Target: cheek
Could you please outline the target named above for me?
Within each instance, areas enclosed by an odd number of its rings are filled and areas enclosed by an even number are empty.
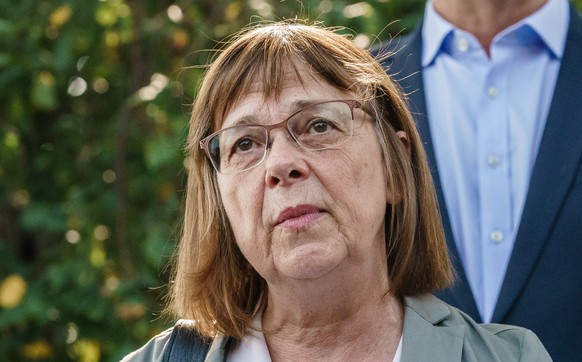
[[[381,150],[379,145],[374,145],[377,147],[370,147],[353,152],[351,156],[346,155],[346,160],[342,162],[344,166],[343,172],[339,175],[339,179],[346,183],[342,187],[350,189],[355,197],[367,197],[372,194],[376,197],[380,194],[386,195],[387,187],[387,183],[384,170],[383,160],[381,154]]]
[[[252,236],[261,225],[262,205],[263,196],[261,183],[255,182],[249,178],[238,175],[228,175],[224,176],[220,175],[218,178],[218,185],[223,205],[237,241],[246,239]]]
[[[347,158],[336,167],[344,166],[339,169],[343,172],[336,172],[335,178],[331,180],[331,184],[335,184],[335,192],[342,195],[339,199],[345,200],[345,204],[341,207],[348,212],[355,225],[361,225],[376,226],[383,221],[386,208],[387,201],[390,197],[384,172],[383,163],[381,156],[381,151],[377,145],[377,148],[367,149],[367,152],[357,152],[351,156],[346,156]]]
[[[269,235],[265,227],[262,219],[263,188],[261,183],[251,181],[245,178],[244,180],[234,179],[219,183],[219,188],[226,214],[234,234],[235,240],[241,252],[247,261],[262,275],[268,270],[267,263],[269,252]]]

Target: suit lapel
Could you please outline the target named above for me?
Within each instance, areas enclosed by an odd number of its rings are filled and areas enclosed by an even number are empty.
[[[424,296],[412,297],[405,298],[405,317],[403,331],[402,354],[402,361],[460,361],[462,356],[465,329],[463,325],[449,326],[437,325],[449,318],[451,314],[449,309],[442,302],[430,295]]]
[[[582,20],[571,6],[571,19],[564,53],[546,125],[533,171],[525,204],[513,251],[493,317],[494,322],[502,321],[515,301],[530,275],[554,224],[577,170],[582,154],[582,143],[580,139],[582,132],[582,100],[574,98],[573,94],[579,94],[582,83],[582,73],[579,68],[582,63]]]
[[[464,271],[462,264],[453,236],[438,170],[436,159],[429,126],[429,122],[427,114],[421,63],[422,46],[421,27],[417,27],[415,31],[389,50],[397,53],[382,63],[387,67],[388,74],[399,83],[403,91],[407,96],[410,109],[414,117],[425,148],[435,186],[450,256],[458,278],[452,288],[434,293],[441,299],[458,307],[477,321],[481,319]]]

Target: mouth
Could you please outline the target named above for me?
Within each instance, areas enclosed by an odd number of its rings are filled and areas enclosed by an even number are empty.
[[[282,211],[277,219],[275,226],[286,228],[300,228],[305,227],[321,217],[326,213],[319,208],[313,205],[296,205],[298,206],[287,208]]]

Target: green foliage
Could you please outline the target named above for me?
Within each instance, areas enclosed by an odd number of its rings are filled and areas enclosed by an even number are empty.
[[[0,356],[7,361],[42,360],[115,361],[173,323],[159,317],[168,276],[165,267],[176,245],[185,177],[182,148],[185,139],[189,105],[194,98],[202,67],[210,61],[216,44],[251,21],[309,17],[331,25],[346,26],[365,43],[386,38],[406,27],[410,29],[422,13],[423,1],[273,1],[202,0],[198,1],[110,0],[92,1],[70,0],[21,0],[0,2],[0,192]]]

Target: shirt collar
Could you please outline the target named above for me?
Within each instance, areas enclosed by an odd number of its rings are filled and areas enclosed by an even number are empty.
[[[253,320],[251,328],[248,331],[240,341],[233,341],[227,354],[230,361],[270,361],[270,357],[267,344],[262,329],[262,312],[256,314]]]
[[[522,20],[523,24],[529,25],[535,31],[545,44],[551,51],[556,58],[562,58],[569,24],[569,5],[567,0],[548,0],[548,2],[532,15]]]
[[[441,50],[441,47],[446,37],[454,31],[454,26],[439,15],[435,10],[432,0],[428,0],[425,8],[424,23],[422,29],[423,48],[422,55],[422,67],[426,66],[432,62]]]
[[[563,54],[569,22],[569,6],[567,0],[549,0],[539,10],[499,33],[495,38],[494,42],[498,39],[525,25],[530,27],[544,43],[546,47],[550,50],[555,57],[561,58]],[[434,61],[437,56],[443,49],[443,45],[449,36],[453,36],[454,30],[464,32],[458,29],[452,24],[446,20],[435,11],[433,1],[428,0],[425,8],[424,23],[422,30],[423,45],[422,58],[422,65],[425,67]]]

